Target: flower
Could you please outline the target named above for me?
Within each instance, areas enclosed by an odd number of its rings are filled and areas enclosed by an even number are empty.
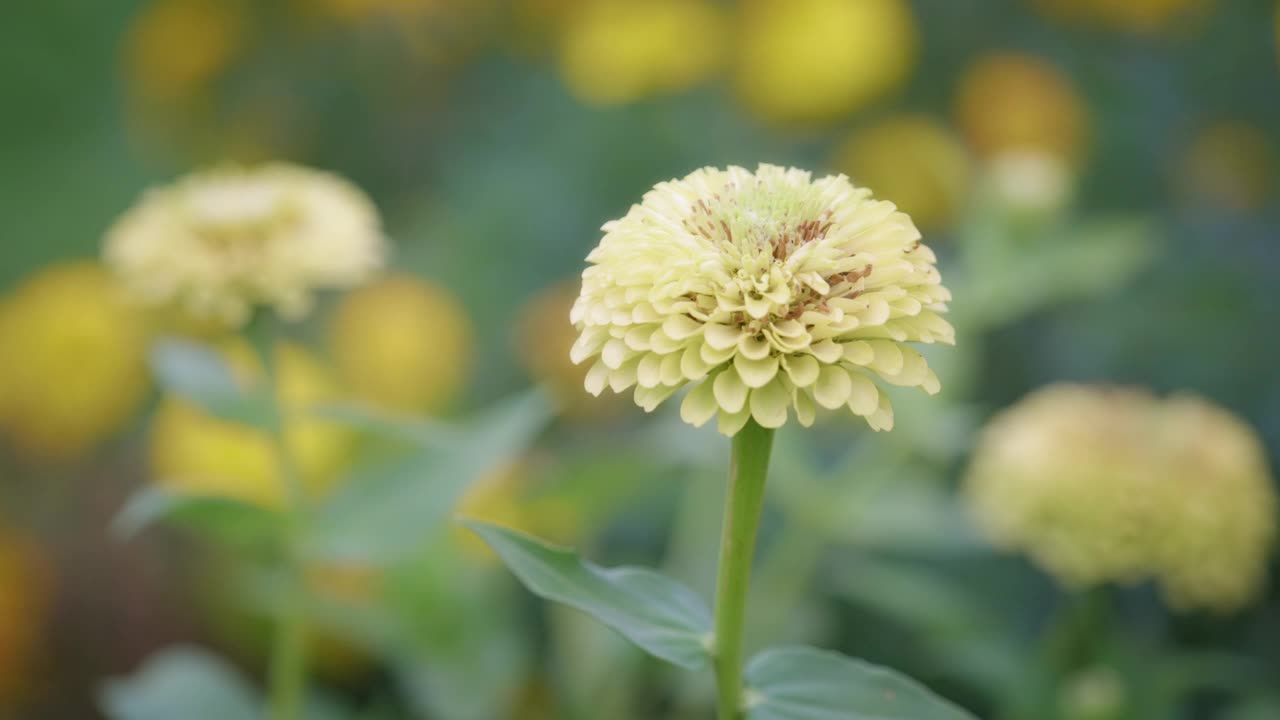
[[[219,76],[226,71],[243,45],[247,32],[246,22],[239,5],[218,0],[153,0],[132,21],[126,39],[126,61],[134,93],[142,101],[161,105],[188,102],[204,96]]]
[[[570,317],[581,333],[570,354],[576,364],[596,357],[586,377],[586,389],[597,395],[607,386],[617,393],[636,385],[634,400],[648,412],[685,385],[693,386],[680,408],[684,421],[700,426],[718,412],[720,432],[732,436],[751,418],[766,428],[780,427],[793,409],[800,424],[811,425],[817,404],[830,409],[846,407],[878,430],[890,429],[893,415],[889,401],[871,377],[936,393],[940,384],[922,356],[906,341],[954,343],[954,330],[940,316],[949,297],[935,265],[935,258],[908,217],[837,175],[814,181],[807,172],[762,164],[754,174],[740,167],[699,169],[683,179],[660,183],[622,218],[605,224],[603,241],[589,254],[581,292]]]
[[[283,503],[286,493],[271,440],[262,430],[212,417],[186,401],[176,397],[164,398],[151,424],[148,437],[151,471],[156,482],[172,491],[234,498],[268,507],[278,507]],[[310,406],[341,399],[341,392],[330,371],[300,346],[281,342],[277,350],[280,399],[286,410],[285,440],[305,489],[317,496],[327,491],[351,454],[352,436],[345,428],[318,419],[299,417]],[[242,376],[255,377],[261,374],[247,345],[239,342],[226,350],[228,361]]]
[[[952,220],[970,185],[970,165],[967,150],[955,134],[936,120],[924,115],[896,115],[862,129],[852,135],[837,149],[833,164],[836,168],[895,204],[921,227],[927,229],[945,226]]]
[[[695,86],[720,68],[726,44],[726,23],[716,4],[703,0],[590,0],[569,17],[561,39],[560,67],[566,83],[574,95],[585,102],[596,105],[612,105],[632,102],[654,94],[676,92]]]
[[[324,288],[346,288],[366,280],[383,262],[384,242],[376,209],[361,191],[336,175],[293,165],[271,164],[252,168],[228,167],[192,174],[168,186],[148,191],[106,234],[105,257],[131,291],[150,306],[174,306],[196,318],[212,318],[233,327],[244,324],[257,304],[269,305],[285,317],[298,318],[310,309],[313,291]]]
[[[462,388],[471,365],[472,329],[462,305],[446,290],[408,275],[394,275],[345,295],[329,320],[329,349],[344,383],[356,397],[375,406],[406,413],[437,412],[444,410]]]
[[[78,261],[47,267],[14,288],[0,303],[0,428],[19,452],[35,459],[68,459],[84,453],[129,421],[147,390],[146,335],[143,319],[108,272],[97,263]]]
[[[1032,55],[1010,52],[999,52],[982,57],[965,71],[959,83],[955,100],[956,123],[975,151],[985,159],[1010,151],[1032,151],[1047,152],[1072,165],[1077,164],[1084,152],[1089,132],[1087,110],[1080,96],[1068,78],[1053,65]]]
[[[735,77],[739,97],[751,110],[766,119],[783,122],[821,122],[837,119],[886,95],[905,80],[914,62],[918,40],[912,11],[904,0],[743,0]]]
[[[965,492],[981,526],[997,546],[1026,552],[1034,562],[1072,589],[1111,581],[1130,582],[1153,577],[1167,599],[1174,607],[1239,608],[1259,591],[1274,530],[1276,500],[1259,437],[1243,422],[1199,397],[1181,394],[1162,400],[1142,390],[1058,385],[1039,390],[993,419],[984,430],[965,480]]]
[[[1018,215],[1033,217],[1040,216],[1050,217],[1069,206],[1074,194],[1076,177],[1069,166],[1054,154],[1035,150],[1008,150],[992,156],[982,170],[983,181],[989,194],[1000,206]]]

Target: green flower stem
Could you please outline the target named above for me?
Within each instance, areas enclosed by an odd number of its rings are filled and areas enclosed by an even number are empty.
[[[721,720],[739,720],[742,716],[742,663],[746,602],[755,543],[762,510],[768,466],[773,438],[773,430],[763,428],[752,419],[733,437],[729,487],[723,523],[715,605],[715,640],[714,659],[718,696],[718,715]]]
[[[286,532],[283,562],[284,589],[278,608],[269,671],[269,719],[274,720],[300,720],[306,691],[306,677],[307,593],[305,577],[305,551],[308,528],[305,490],[287,442],[283,404],[279,395],[279,385],[275,372],[278,366],[274,352],[266,352],[267,380],[272,392],[272,408],[269,434],[277,460],[278,473],[284,487]]]

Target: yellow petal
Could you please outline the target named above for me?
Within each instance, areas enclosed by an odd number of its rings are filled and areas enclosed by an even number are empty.
[[[707,345],[717,350],[724,350],[734,348],[744,333],[741,328],[717,324],[710,324],[705,327],[704,335]]]
[[[768,341],[761,337],[743,334],[738,343],[738,352],[742,355],[750,359],[757,360],[765,358],[771,351],[771,347]]]
[[[700,347],[691,345],[685,349],[681,356],[680,368],[684,377],[689,380],[698,380],[704,377],[710,370],[712,366],[701,358]]]
[[[734,368],[727,368],[716,376],[713,382],[713,390],[716,400],[722,409],[729,413],[735,413],[742,410],[746,402],[748,389]]]
[[[728,413],[721,411],[718,417],[718,431],[722,434],[731,437],[741,430],[751,416],[750,411],[745,408],[735,413]]]
[[[795,408],[798,422],[805,427],[811,427],[816,418],[816,407],[814,401],[804,389],[796,388],[793,392],[793,404]]]
[[[851,388],[847,403],[850,411],[859,416],[868,416],[875,412],[879,406],[881,393],[878,387],[868,378],[860,372],[848,373],[851,384]]]
[[[817,381],[813,388],[814,397],[819,405],[829,409],[836,409],[847,402],[853,387],[849,371],[839,366],[825,366],[821,370]]]
[[[754,360],[739,354],[734,357],[734,367],[744,383],[750,388],[759,388],[770,382],[776,376],[779,365],[779,358],[772,355],[759,360]]]
[[[682,340],[696,334],[702,329],[703,325],[694,320],[686,315],[673,315],[666,318],[662,326],[663,331],[670,337],[677,340]]]
[[[817,360],[811,356],[802,354],[783,357],[783,365],[793,383],[800,387],[808,387],[818,379],[820,366]]]
[[[871,346],[868,342],[859,340],[843,344],[844,358],[850,362],[864,367],[873,361],[875,354]]]
[[[762,426],[768,428],[777,428],[785,424],[790,397],[780,380],[776,380],[751,391],[750,398],[751,416]]]
[[[682,420],[697,427],[704,425],[716,412],[719,406],[713,390],[713,383],[708,381],[697,384],[686,396],[681,405],[681,416]]]

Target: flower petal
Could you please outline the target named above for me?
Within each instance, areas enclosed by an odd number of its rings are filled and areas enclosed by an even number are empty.
[[[685,397],[682,402],[680,411],[682,420],[697,427],[704,425],[716,412],[719,408],[718,402],[714,394],[712,382],[708,380],[697,384]]]
[[[734,367],[744,383],[749,387],[754,388],[762,387],[773,379],[778,372],[779,364],[779,358],[772,355],[762,359],[754,360],[740,354],[734,357]]]
[[[850,372],[844,368],[832,365],[823,367],[813,388],[814,397],[817,403],[828,409],[835,409],[846,403],[853,388],[853,384],[850,378]]]
[[[785,424],[790,399],[789,394],[780,379],[750,391],[750,400],[751,416],[762,426],[768,428],[777,428]]]
[[[746,402],[748,391],[748,387],[742,380],[734,368],[727,368],[716,376],[712,384],[714,395],[721,408],[730,413],[735,413],[742,410]]]
[[[782,364],[794,384],[800,387],[808,387],[816,381],[819,375],[820,366],[817,360],[811,355],[800,354],[782,357]]]
[[[850,411],[859,416],[868,416],[875,412],[879,406],[881,393],[876,384],[859,371],[847,374],[852,384],[847,403]]]

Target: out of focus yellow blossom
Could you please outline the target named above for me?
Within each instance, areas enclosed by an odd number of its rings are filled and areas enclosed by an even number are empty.
[[[1129,32],[1152,33],[1162,30],[1175,21],[1212,5],[1212,0],[1036,0],[1040,6],[1053,15],[1069,20],[1085,22]]]
[[[588,367],[571,362],[570,351],[577,338],[577,332],[569,320],[571,309],[580,291],[580,281],[574,279],[559,283],[542,291],[525,304],[519,316],[516,339],[516,359],[523,364],[532,379],[547,389],[557,403],[562,413],[572,418],[595,419],[614,414],[627,405],[619,396],[610,395],[597,398],[590,395],[584,388]]]
[[[1274,191],[1276,177],[1275,150],[1268,135],[1259,128],[1244,122],[1227,121],[1211,125],[1198,133],[1186,151],[1179,176],[1185,191],[1195,198],[1233,210],[1250,211],[1263,207]]]
[[[157,483],[176,491],[235,498],[271,507],[280,507],[286,496],[278,458],[269,436],[254,428],[214,418],[181,398],[165,398],[152,421],[149,434],[150,467]],[[310,407],[342,398],[340,389],[332,373],[302,347],[281,342],[276,350],[278,395],[285,412],[285,441],[306,490],[317,496],[327,491],[349,459],[352,442],[350,432],[341,426],[300,415]],[[237,343],[226,350],[229,363],[247,377],[258,377],[261,373],[247,344]]]
[[[216,80],[229,66],[242,47],[248,33],[243,4],[229,0],[151,0],[134,18],[126,36],[125,47],[128,75],[138,100],[158,106],[201,99]]]
[[[1276,499],[1262,444],[1254,431],[1236,417],[1198,397],[1180,394],[1163,400],[1144,391],[1059,385],[1040,390],[994,418],[983,432],[967,476],[966,492],[982,527],[997,545],[1026,552],[1036,563],[1071,588],[1112,581],[1155,580],[1173,607],[1234,611],[1254,598],[1261,587],[1275,530]]]
[[[50,266],[23,282],[0,301],[0,430],[21,453],[35,459],[68,459],[86,451],[128,422],[148,388],[145,323],[106,269],[93,262],[82,261]]]
[[[856,132],[837,149],[833,163],[836,169],[850,176],[854,182],[871,190],[879,197],[892,202],[911,217],[921,229],[926,231],[946,226],[952,220],[970,186],[970,164],[966,149],[958,137],[938,121],[923,115],[896,115]]]
[[[233,327],[244,324],[258,306],[266,306],[288,318],[297,318],[309,312],[315,290],[352,287],[365,281],[383,264],[385,243],[376,208],[365,194],[348,181],[330,173],[290,164],[271,164],[249,168],[224,167],[188,175],[167,186],[151,189],[111,227],[105,239],[104,256],[130,291],[148,306],[169,306],[198,319],[212,319]]]
[[[1011,150],[996,154],[987,161],[982,173],[986,189],[1001,208],[1021,214],[1052,215],[1068,206],[1074,197],[1076,174],[1062,159],[1051,153],[1033,150]]]
[[[0,714],[5,714],[36,678],[33,669],[41,659],[36,656],[48,613],[52,579],[50,570],[34,544],[26,538],[7,530],[0,532],[0,610]]]
[[[765,119],[782,122],[817,122],[838,119],[890,93],[907,78],[915,59],[918,41],[914,18],[905,0],[743,0],[735,77],[737,93],[749,108]]]
[[[1032,55],[1010,52],[989,54],[978,60],[965,71],[959,83],[955,104],[956,122],[963,135],[980,155],[988,158],[1008,151],[1037,151],[1051,154],[1074,166],[1083,159],[1089,133],[1087,108],[1069,78],[1053,65]]]
[[[717,5],[707,0],[588,0],[568,16],[560,43],[560,70],[570,91],[583,102],[599,105],[623,104],[657,94],[676,92],[692,87],[708,78],[721,67],[726,45],[726,21]]]
[[[406,413],[437,413],[445,409],[465,385],[471,358],[472,330],[463,305],[446,289],[404,274],[396,274],[347,294],[337,306],[329,322],[329,348],[344,384],[356,397],[375,406]]]
[[[581,514],[569,500],[551,496],[537,496],[531,482],[534,476],[528,460],[509,463],[472,484],[459,501],[456,510],[456,517],[477,520],[521,531],[554,542],[570,544],[583,526]],[[454,539],[469,556],[482,561],[496,560],[496,555],[478,536],[460,525],[455,527]]]

